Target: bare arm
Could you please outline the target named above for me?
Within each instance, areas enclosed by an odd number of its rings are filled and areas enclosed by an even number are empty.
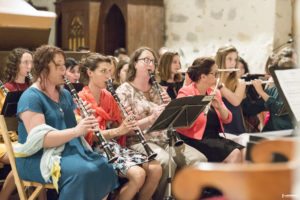
[[[48,148],[62,145],[73,139],[82,135],[83,135],[89,131],[93,131],[92,127],[94,127],[96,122],[97,121],[92,118],[88,118],[81,120],[79,124],[76,127],[63,130],[50,131],[46,134],[44,139],[43,146],[44,148]],[[22,113],[21,112],[20,117],[23,122],[28,134],[29,134],[31,130],[35,127],[40,125],[45,124],[45,119],[43,114],[30,111],[26,111]]]
[[[245,92],[246,84],[244,80],[240,80],[237,85],[235,92],[233,92],[227,88],[225,86],[220,89],[222,97],[226,98],[233,106],[237,106],[240,105],[245,95]]]

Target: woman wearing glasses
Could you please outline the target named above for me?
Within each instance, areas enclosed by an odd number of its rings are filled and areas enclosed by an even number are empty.
[[[126,134],[134,128],[135,122],[129,119],[133,116],[126,117],[122,122],[119,108],[112,95],[105,89],[108,79],[111,78],[111,63],[110,59],[97,53],[91,54],[80,62],[82,76],[88,83],[79,94],[80,98],[88,103],[96,112],[94,115],[102,131],[103,136],[108,140],[120,138],[119,137]],[[118,195],[118,199],[122,200],[131,199],[138,193],[138,199],[145,200],[151,199],[161,176],[161,165],[156,161],[149,161],[145,155],[119,145],[115,142],[109,142],[110,148],[118,155],[118,159],[112,164],[119,176],[127,178],[128,182],[122,186]],[[106,156],[102,148],[93,141],[93,133],[89,132],[86,137],[87,141],[93,148],[97,152],[101,155]],[[110,122],[110,127],[107,126],[108,122]]]
[[[148,70],[154,71],[156,66],[157,60],[156,56],[153,50],[147,47],[141,47],[132,54],[129,64],[127,76],[127,81],[118,87],[117,92],[122,104],[132,110],[138,120],[137,123],[141,129],[146,131],[154,122],[166,105],[160,105],[160,100],[156,93],[154,85],[151,84]],[[166,131],[158,131],[145,134],[145,137],[151,149],[158,154],[156,158],[162,165],[163,173],[157,190],[153,198],[158,200],[162,199],[166,191],[168,172],[168,161],[169,157],[168,150],[168,140]],[[195,149],[185,144],[183,144],[182,146],[172,148],[174,153],[171,160],[171,172],[173,176],[178,165],[179,168],[199,162],[207,161],[204,155]],[[136,135],[127,135],[126,140],[127,146],[142,153],[146,153],[142,145]],[[170,98],[164,90],[160,88],[164,102],[170,102]]]
[[[159,75],[161,80],[160,85],[166,87],[166,90],[171,99],[175,99],[177,95],[179,90],[183,85],[182,77],[180,72],[177,71],[181,69],[181,67],[180,58],[178,53],[176,52],[165,52],[161,57],[159,61],[158,69]]]
[[[232,114],[226,107],[222,101],[221,95],[219,90],[217,89],[211,105],[206,117],[204,111],[199,115],[195,122],[191,127],[183,128],[178,128],[177,131],[185,143],[197,149],[205,155],[209,162],[224,162],[228,163],[241,162],[243,159],[243,155],[240,150],[244,148],[244,147],[232,141],[219,136],[219,132],[224,132],[223,123],[226,124],[231,122],[232,118]],[[197,95],[212,95],[213,87],[215,86],[218,75],[218,69],[213,58],[203,57],[195,60],[192,66],[188,70],[188,75],[192,81],[191,85],[185,86],[179,90],[178,98]]]
[[[221,72],[220,77],[220,83],[218,88],[221,92],[222,97],[223,101],[227,108],[231,111],[232,115],[232,122],[228,124],[224,124],[225,133],[229,133],[237,135],[241,134],[245,132],[243,123],[243,119],[240,105],[245,96],[246,84],[244,80],[239,79],[237,71],[228,71],[226,72]],[[237,67],[238,56],[238,52],[236,48],[232,46],[225,46],[218,49],[217,53],[215,58],[216,64],[220,69],[236,69]]]
[[[4,84],[6,88],[10,91],[23,91],[27,89],[30,85],[30,81],[32,81],[27,77],[33,66],[32,59],[33,61],[32,54],[29,50],[21,48],[16,48],[11,51],[8,57],[4,74],[6,83]]]

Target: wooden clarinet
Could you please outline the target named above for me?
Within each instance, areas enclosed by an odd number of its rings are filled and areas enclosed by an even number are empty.
[[[134,131],[138,137],[146,152],[148,157],[148,160],[153,160],[157,155],[157,153],[154,153],[152,149],[151,149],[147,143],[141,130],[137,125],[136,127],[134,130]],[[109,79],[107,83],[107,88],[110,93],[111,93],[118,105],[120,109],[126,118],[128,115],[128,113],[125,108],[123,104],[121,104],[120,100],[115,91],[113,87],[112,80],[113,79]],[[131,120],[136,120],[133,116],[131,119]]]
[[[160,105],[165,104],[165,102],[163,100],[159,86],[156,80],[153,72],[149,69],[148,72],[150,76],[150,79],[153,85],[155,86],[156,92],[160,99]],[[175,146],[179,146],[183,144],[183,140],[181,140],[176,131],[173,131],[172,133],[174,137],[174,144]]]
[[[109,163],[113,163],[118,157],[115,155],[113,153],[109,147],[109,144],[101,133],[99,126],[97,126],[96,129],[95,134],[97,137],[99,141],[107,156],[108,160]],[[63,77],[64,81],[67,86],[68,86],[73,97],[77,103],[78,106],[84,118],[89,117],[89,115],[85,107],[84,107],[82,99],[79,97],[75,89],[70,81],[64,76]]]
[[[0,87],[3,92],[3,93],[6,97],[8,92],[4,85],[2,81],[0,79]]]

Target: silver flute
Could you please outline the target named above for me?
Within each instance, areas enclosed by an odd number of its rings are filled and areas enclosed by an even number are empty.
[[[138,137],[146,152],[148,157],[148,160],[153,160],[157,155],[157,153],[154,153],[152,149],[151,149],[147,143],[141,130],[137,125],[136,127],[134,130],[134,131]],[[120,109],[126,118],[129,115],[124,106],[120,101],[120,100],[115,91],[113,87],[112,81],[111,77],[107,82],[107,88],[110,93],[111,93],[118,105]],[[134,117],[130,119],[136,121],[136,119]]]
[[[97,126],[96,129],[95,134],[97,137],[99,141],[107,156],[108,160],[109,163],[113,163],[118,158],[111,150],[108,143],[104,137],[101,133],[99,126]],[[78,106],[84,118],[89,117],[89,114],[83,104],[83,102],[81,98],[78,95],[75,89],[70,81],[64,76],[63,75],[63,79],[66,85],[68,86],[73,97],[77,103]]]
[[[3,93],[6,97],[8,92],[4,85],[2,81],[0,79],[0,87],[3,92]]]
[[[232,69],[218,69],[218,72],[223,72],[236,71],[240,71],[240,69],[234,68]]]
[[[262,84],[269,84],[274,83],[274,81],[262,81]],[[249,81],[244,82],[247,84],[245,85],[252,85],[252,83],[253,82]]]
[[[206,105],[206,106],[204,110],[204,115],[207,116],[208,112],[210,109],[213,99]],[[216,85],[213,91],[210,95],[215,95],[216,90],[218,86],[220,79],[221,78],[217,78]]]

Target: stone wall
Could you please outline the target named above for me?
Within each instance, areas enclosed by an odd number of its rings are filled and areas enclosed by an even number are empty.
[[[273,48],[287,41],[291,32],[292,15],[291,8],[291,0],[194,0],[184,1],[184,3],[180,0],[165,0],[166,31],[166,37],[165,46],[178,50],[181,54],[182,62],[185,67],[189,66],[196,57],[203,56],[214,56],[217,50],[221,46],[231,44],[237,47],[241,56],[248,62],[251,73],[264,73],[264,65]]]

